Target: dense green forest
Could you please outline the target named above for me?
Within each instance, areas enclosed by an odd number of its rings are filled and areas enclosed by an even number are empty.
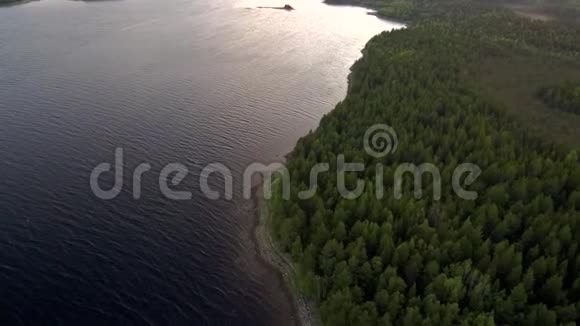
[[[428,16],[440,14],[458,5],[465,5],[469,3],[471,5],[479,5],[479,3],[468,0],[440,0],[436,1],[428,0],[326,0],[325,2],[332,4],[354,4],[376,9],[379,15],[393,19],[397,19],[409,21]]]
[[[555,108],[580,115],[580,83],[574,82],[567,82],[557,86],[540,88],[538,95],[549,105]]]
[[[526,78],[537,62],[545,63],[548,77],[535,79],[534,84],[557,78],[553,72],[559,69],[571,75],[580,73],[580,32],[575,26],[538,22],[517,17],[508,11],[461,8],[417,20],[407,29],[382,33],[371,40],[352,69],[347,97],[330,113],[324,117],[316,130],[299,140],[288,159],[292,188],[291,200],[283,200],[279,188],[270,202],[272,214],[271,228],[280,248],[290,255],[298,267],[297,282],[302,290],[317,302],[324,325],[574,325],[580,318],[580,167],[578,138],[545,138],[539,133],[530,132],[537,122],[525,119],[536,112],[508,108],[528,99],[553,116],[555,125],[568,123],[571,119],[555,110],[543,107],[535,86],[524,86],[504,97],[504,85],[523,84],[515,76]],[[393,197],[394,171],[400,163],[420,163],[431,162],[441,170],[444,193],[439,201],[429,195],[433,185],[431,178],[424,175],[425,197],[416,200],[412,192],[412,182],[406,182],[401,200]],[[396,130],[399,141],[398,150],[380,159],[367,155],[363,148],[364,131],[378,123],[388,124]],[[482,174],[468,189],[479,192],[476,200],[459,199],[449,186],[454,168],[465,161],[481,166]],[[342,198],[337,191],[336,156],[344,153],[347,162],[365,163],[365,172],[347,174],[346,184],[352,190],[359,178],[367,185],[362,196],[353,200]],[[297,192],[308,188],[310,171],[315,163],[330,163],[330,172],[319,174],[317,194],[310,200],[298,199]],[[384,198],[378,199],[375,190],[377,162],[385,166],[379,181],[386,188]]]
[[[379,15],[393,19],[399,19],[408,21],[412,21],[421,18],[443,14],[450,11],[459,6],[468,6],[472,8],[493,8],[502,7],[509,8],[526,13],[540,14],[571,22],[580,22],[580,1],[574,0],[325,0],[325,2],[332,4],[353,4],[376,9]]]

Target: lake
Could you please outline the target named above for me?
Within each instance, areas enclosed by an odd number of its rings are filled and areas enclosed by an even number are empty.
[[[284,2],[263,0],[147,0],[91,1],[43,0],[0,8],[0,292],[0,324],[103,325],[292,325],[293,310],[283,283],[272,269],[260,263],[250,236],[252,228],[251,204],[236,187],[233,200],[209,200],[199,190],[198,178],[205,164],[219,162],[229,167],[237,180],[246,166],[253,162],[277,162],[346,95],[348,71],[369,38],[382,31],[402,27],[367,14],[366,9],[343,6],[328,6],[316,0],[292,0],[293,12],[256,7],[284,5]],[[118,197],[106,201],[95,197],[88,182],[92,171],[101,162],[113,163],[116,147],[124,149],[124,187]],[[177,162],[189,167],[189,174],[175,189],[192,191],[191,200],[168,200],[159,189],[157,177],[165,164]],[[141,163],[149,163],[152,170],[143,175],[141,199],[134,199],[130,173]],[[114,179],[108,174],[101,179],[103,188]],[[212,180],[212,186],[218,189],[223,182]]]

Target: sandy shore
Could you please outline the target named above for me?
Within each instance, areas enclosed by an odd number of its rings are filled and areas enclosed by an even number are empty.
[[[260,257],[277,271],[285,281],[289,294],[292,298],[294,308],[298,323],[302,326],[320,325],[320,323],[314,309],[315,303],[299,293],[294,284],[294,280],[295,268],[289,256],[277,249],[269,231],[269,227],[270,215],[267,201],[263,197],[262,185],[255,187],[253,191],[254,213],[256,221],[253,231],[253,238]]]

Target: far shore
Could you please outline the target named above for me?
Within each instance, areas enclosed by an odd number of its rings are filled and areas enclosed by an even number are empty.
[[[0,7],[6,7],[18,5],[34,1],[36,0],[0,0]]]

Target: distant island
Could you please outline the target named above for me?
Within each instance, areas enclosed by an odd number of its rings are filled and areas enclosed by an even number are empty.
[[[265,9],[272,9],[285,10],[290,11],[295,10],[291,5],[287,4],[286,3],[283,7],[279,7],[265,6],[260,6],[256,8]]]

